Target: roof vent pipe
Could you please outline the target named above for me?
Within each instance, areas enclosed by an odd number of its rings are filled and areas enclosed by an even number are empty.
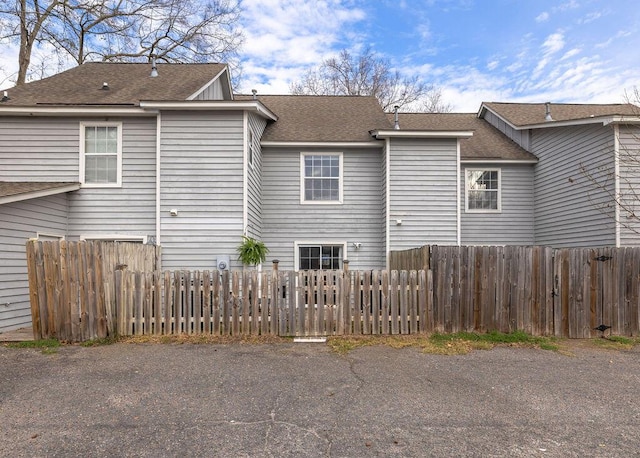
[[[545,121],[553,121],[553,119],[551,115],[551,102],[546,102],[548,103],[545,103],[546,110]]]
[[[156,58],[154,57],[151,58],[152,69],[150,75],[150,77],[154,78],[158,76],[158,73],[156,63]]]
[[[256,89],[252,89],[251,91],[253,95],[253,100],[257,100],[257,91]]]
[[[399,115],[398,113],[399,107],[400,106],[396,105],[394,107],[394,115],[395,113],[394,120],[394,130],[398,130],[400,129],[399,120]]]
[[[5,102],[9,100],[8,91],[5,90],[1,99],[0,98],[0,102]]]
[[[110,89],[108,83],[109,82],[103,82],[102,89],[103,90],[108,90]]]

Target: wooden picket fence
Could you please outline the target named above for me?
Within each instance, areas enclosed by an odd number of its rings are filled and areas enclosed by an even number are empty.
[[[167,271],[163,273],[116,272],[116,308],[118,316],[117,328],[119,335],[170,334],[257,335],[302,336],[366,334],[406,334],[431,332],[434,328],[431,307],[431,284],[429,272],[343,271],[313,271],[285,272],[275,269],[271,272]]]
[[[54,337],[67,341],[81,341],[106,337],[114,333],[115,300],[114,272],[128,269],[148,271],[154,271],[160,268],[160,247],[133,243],[89,241],[72,242],[64,241],[47,241],[29,240],[26,245],[33,333],[36,339]]]

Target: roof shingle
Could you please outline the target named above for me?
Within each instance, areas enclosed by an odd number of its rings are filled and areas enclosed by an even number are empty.
[[[399,113],[400,130],[453,131],[472,130],[474,136],[460,140],[461,158],[465,160],[479,160],[483,159],[492,160],[522,160],[529,161],[537,159],[534,155],[526,151],[504,135],[486,121],[478,118],[474,113]],[[388,114],[389,120],[393,122],[394,114]]]
[[[106,63],[90,62],[42,80],[31,82],[24,85],[8,89],[9,100],[0,104],[0,106],[73,105],[138,105],[140,101],[171,101],[184,100],[204,86],[227,66],[223,64],[157,64],[158,76],[154,78],[150,77],[151,63]],[[109,90],[102,90],[104,82],[108,83]]]
[[[12,182],[0,181],[0,198],[13,196],[26,195],[43,191],[48,191],[60,188],[65,188],[74,185],[79,185],[79,183],[73,182]]]
[[[576,121],[596,117],[620,115],[621,116],[636,116],[640,115],[640,107],[630,104],[562,104],[552,103],[550,106],[550,111],[553,121]],[[546,103],[512,103],[484,102],[483,105],[491,110],[510,123],[517,127],[548,123],[550,124],[552,121],[545,121],[546,111]]]

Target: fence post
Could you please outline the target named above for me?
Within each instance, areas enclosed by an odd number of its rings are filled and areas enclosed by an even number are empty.
[[[348,273],[349,271],[349,261],[348,259],[344,259],[343,262],[343,269],[345,273]]]

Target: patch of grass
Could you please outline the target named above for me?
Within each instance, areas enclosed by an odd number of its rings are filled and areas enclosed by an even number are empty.
[[[419,348],[426,353],[448,355],[466,354],[473,350],[489,350],[498,345],[506,345],[539,348],[545,350],[558,351],[560,347],[555,343],[554,339],[545,337],[535,337],[519,331],[511,333],[502,333],[493,331],[488,333],[475,333],[463,332],[447,334],[435,333],[429,336],[365,336],[335,337],[328,339],[328,345],[334,351],[340,354],[345,354],[357,348],[366,346],[383,345],[395,348],[414,347]]]
[[[53,354],[57,353],[60,342],[56,339],[44,339],[38,340],[6,343],[7,348],[22,348],[41,349],[42,354]]]
[[[111,337],[103,338],[98,338],[90,340],[83,342],[80,343],[81,346],[86,347],[102,346],[107,345],[111,345],[116,343],[120,340],[118,338],[114,336],[109,336]]]
[[[595,339],[591,339],[591,343],[595,346],[599,348],[615,350],[630,350],[636,345],[640,345],[640,338],[632,338],[621,336],[611,336],[607,337]]]

